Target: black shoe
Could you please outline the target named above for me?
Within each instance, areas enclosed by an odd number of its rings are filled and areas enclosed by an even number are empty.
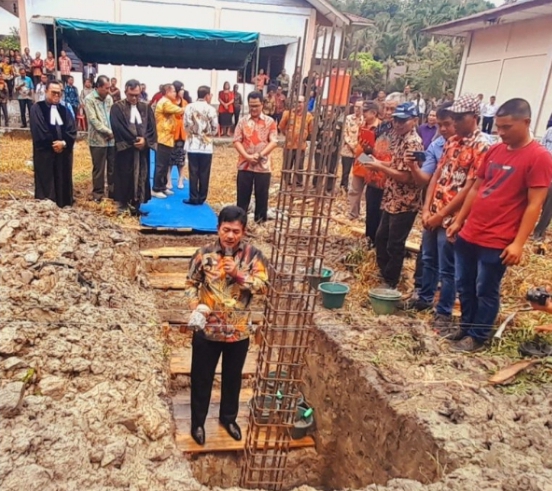
[[[191,430],[191,435],[194,440],[198,445],[202,445],[202,447],[205,443],[205,432],[203,426],[199,426],[194,428]]]
[[[532,341],[528,341],[520,344],[519,348],[519,352],[522,356],[537,357],[547,357],[552,356],[552,345],[539,338],[536,338]]]
[[[196,201],[188,200],[184,199],[184,200],[181,201],[185,204],[192,205],[197,205],[202,204]]]
[[[221,423],[224,427],[230,436],[235,440],[239,441],[242,439],[242,435],[241,430],[239,426],[236,422],[226,423],[222,423],[221,421]]]
[[[424,300],[411,298],[403,302],[404,301],[398,302],[398,308],[401,310],[414,310],[420,312],[433,309],[433,305],[422,301]]]

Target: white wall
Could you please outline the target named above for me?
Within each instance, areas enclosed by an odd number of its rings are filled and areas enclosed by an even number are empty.
[[[552,60],[552,15],[542,18],[491,27],[474,32],[465,63],[463,80],[459,93],[471,92],[484,94],[486,101],[492,95],[496,95],[498,105],[513,97],[525,98],[531,105],[533,114],[533,129],[538,137],[542,136],[552,107],[552,89],[549,77]]]
[[[18,17],[17,17],[6,10],[0,7],[0,35],[9,35],[11,32],[11,28],[15,28],[19,29],[19,21]]]

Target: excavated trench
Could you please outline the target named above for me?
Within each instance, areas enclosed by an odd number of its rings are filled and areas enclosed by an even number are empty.
[[[303,391],[309,404],[315,408],[316,428],[312,435],[315,441],[315,448],[291,449],[283,489],[290,489],[303,485],[326,489],[350,489],[361,488],[373,483],[383,485],[392,478],[406,478],[429,484],[441,478],[446,453],[415,416],[400,414],[389,404],[387,392],[380,386],[381,382],[372,364],[352,359],[342,350],[338,336],[328,334],[326,327],[322,325],[313,332],[312,346],[306,361]],[[194,477],[205,486],[226,488],[238,486],[243,459],[241,452],[218,452],[187,455]],[[200,236],[186,237],[143,235],[139,249],[173,246],[198,246],[209,242],[213,238]],[[176,320],[186,300],[183,290],[163,290],[155,289],[159,311],[171,312]],[[187,272],[189,259],[179,258],[145,258],[146,271],[161,273]],[[189,376],[173,376],[171,387],[173,397],[189,388]],[[243,389],[252,388],[253,378],[248,378],[243,381]],[[219,387],[218,375],[214,387]]]

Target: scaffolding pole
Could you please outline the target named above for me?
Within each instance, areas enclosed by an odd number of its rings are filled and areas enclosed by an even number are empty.
[[[330,215],[336,188],[337,161],[341,142],[341,129],[347,112],[350,89],[350,71],[355,61],[344,57],[344,35],[338,38],[336,27],[317,27],[313,53],[305,53],[307,24],[304,37],[300,40],[290,95],[291,118],[286,137],[283,166],[277,204],[277,214],[271,241],[272,250],[269,268],[269,289],[260,336],[261,340],[255,378],[255,386],[245,444],[245,457],[241,475],[241,487],[275,490],[282,489],[291,439],[290,431],[296,418],[304,365],[313,328],[313,318],[317,292],[310,287],[309,278],[321,275],[324,259]],[[317,88],[312,123],[307,115],[307,102],[311,87]],[[306,101],[301,116],[294,112],[300,95],[305,95]],[[305,89],[301,77],[308,56],[310,68]],[[314,67],[318,61],[321,79],[314,79]],[[298,144],[292,145],[293,136],[299,128]]]

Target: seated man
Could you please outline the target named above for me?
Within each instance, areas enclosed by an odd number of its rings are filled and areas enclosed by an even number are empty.
[[[195,310],[192,314],[190,324],[197,328],[192,341],[191,400],[192,437],[200,446],[205,443],[204,425],[209,407],[214,376],[218,361],[222,353],[222,392],[219,416],[220,422],[234,440],[242,440],[241,430],[235,420],[238,414],[242,372],[249,346],[250,324],[249,305],[254,294],[266,294],[268,279],[266,261],[261,252],[252,245],[242,242],[247,221],[247,213],[237,206],[227,206],[221,210],[218,219],[218,239],[215,243],[198,250],[192,258],[188,275],[187,288],[190,308]]]

